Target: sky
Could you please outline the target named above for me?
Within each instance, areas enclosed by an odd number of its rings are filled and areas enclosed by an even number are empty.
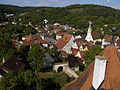
[[[107,6],[112,7],[118,9],[120,9],[120,0],[0,0],[0,4],[7,4],[21,6],[43,6],[58,7],[62,7],[73,4],[95,4]]]

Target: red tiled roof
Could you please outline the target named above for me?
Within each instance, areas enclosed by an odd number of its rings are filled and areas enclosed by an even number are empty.
[[[65,34],[63,38],[64,40],[68,42],[72,37],[74,35],[69,34]]]
[[[16,43],[19,41],[15,40],[12,40],[12,44],[16,46]]]
[[[43,28],[39,28],[38,31],[45,31],[45,29]]]
[[[59,32],[61,30],[59,30],[53,29],[55,30],[51,30],[51,32]]]
[[[62,38],[58,39],[58,40],[55,45],[57,48],[57,49],[61,50],[67,43],[63,38]]]
[[[78,49],[72,49],[72,55],[75,55],[79,52],[81,51]]]
[[[101,54],[102,56],[106,56],[108,59],[108,61],[106,69],[105,78],[103,82],[100,87],[101,88],[103,88],[105,90],[110,90],[117,89],[119,90],[120,88],[120,69],[119,71],[120,67],[120,55],[115,46],[108,46]],[[75,80],[70,83],[66,85],[65,90],[90,90],[90,89],[92,85],[93,72],[94,68],[94,61],[83,73],[82,75]]]
[[[84,43],[88,43],[88,41],[83,38],[78,38],[73,41],[75,42],[81,42],[83,44]]]
[[[37,40],[42,38],[39,36],[41,35],[34,35],[33,38],[33,40],[36,40],[37,38]]]
[[[57,63],[53,63],[56,65],[64,64],[68,64],[68,62],[61,62]]]
[[[33,35],[29,34],[31,35],[25,36],[25,37],[27,41],[32,41],[41,39],[40,35]]]
[[[42,39],[40,39],[36,41],[39,43],[42,44],[48,44],[48,42]]]
[[[26,36],[25,37],[27,41],[33,41],[34,38],[31,33],[30,35]]]
[[[100,39],[100,36],[98,32],[92,32],[92,34],[93,40]]]
[[[31,46],[33,43],[34,42],[30,41],[23,40],[21,41],[23,45],[27,46]]]
[[[120,47],[120,39],[118,39],[116,43],[118,44],[116,45]]]
[[[58,40],[55,45],[57,48],[58,49],[60,50],[61,49],[68,43],[72,36],[71,34],[65,34],[63,38],[58,39]]]
[[[84,58],[85,52],[83,51],[78,50],[80,49],[72,49],[72,55],[76,55],[79,51],[80,53],[82,61],[83,59],[84,61]]]
[[[82,44],[83,46],[82,42],[76,42],[76,43],[78,47],[79,48]]]
[[[59,35],[62,36],[66,34],[70,34],[67,32],[59,32],[55,35]]]
[[[111,42],[112,40],[112,35],[105,35],[103,39],[105,39],[105,42]]]
[[[73,53],[75,50],[75,52],[79,52],[81,50],[77,49],[72,49]]]
[[[94,44],[91,42],[86,41],[84,38],[78,38],[73,41],[76,42],[77,46],[80,47],[82,45],[83,46],[87,46],[85,45],[89,46],[92,46]]]
[[[112,42],[112,40],[113,36],[111,35],[105,35],[103,39],[105,39],[105,42]],[[116,41],[117,40],[117,36],[114,36],[114,41]]]
[[[62,51],[61,50],[60,55],[65,56],[69,55],[64,51]]]

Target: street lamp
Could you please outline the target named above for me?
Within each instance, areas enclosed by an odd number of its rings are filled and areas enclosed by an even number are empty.
[[[114,32],[116,32],[117,28],[118,27],[113,26],[111,30],[112,30],[112,44],[115,45],[114,42]]]

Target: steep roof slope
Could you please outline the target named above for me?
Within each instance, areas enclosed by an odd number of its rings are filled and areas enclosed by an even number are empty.
[[[120,55],[118,51],[115,46],[108,46],[101,54],[102,56],[106,56],[108,59],[108,61],[105,75],[105,79],[101,85],[100,88],[102,88],[106,90],[106,89],[110,89],[110,90],[114,89],[118,89],[119,90],[120,88],[120,69],[119,71],[120,67]],[[80,77],[72,82],[66,85],[65,90],[90,90],[90,89],[92,86],[93,73],[94,67],[94,61],[83,73]]]

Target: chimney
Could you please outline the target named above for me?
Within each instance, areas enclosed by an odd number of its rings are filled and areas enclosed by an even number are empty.
[[[95,89],[96,90],[98,89],[105,78],[105,74],[107,61],[107,57],[103,56],[96,56],[95,58],[94,69],[93,76],[92,85]]]

